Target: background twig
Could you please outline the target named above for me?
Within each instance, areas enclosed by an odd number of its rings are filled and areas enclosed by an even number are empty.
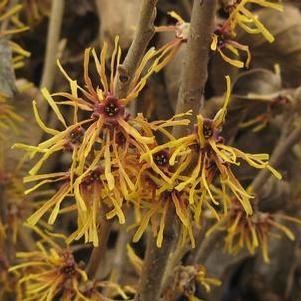
[[[174,236],[173,223],[174,211],[169,211],[166,220],[166,226],[164,232],[164,238],[161,249],[156,246],[156,239],[153,235],[153,233],[149,233],[147,244],[147,248],[142,271],[141,276],[138,294],[135,300],[148,301],[160,300],[162,280],[167,262],[172,248],[174,243]]]
[[[278,168],[282,161],[284,160],[287,153],[301,138],[301,123],[296,126],[296,128],[286,137],[281,137],[277,145],[274,150],[269,162],[271,166],[275,167],[273,168]],[[271,174],[270,174],[269,170],[263,168],[254,180],[252,184],[251,185],[253,193],[258,194],[259,194],[262,188],[263,184],[267,181]]]
[[[61,28],[63,17],[64,12],[65,0],[52,0],[51,14],[48,29],[47,42],[45,60],[42,77],[40,84],[41,88],[47,87],[49,90],[53,84],[55,76],[56,64],[57,55],[58,51],[58,47],[60,36]]]
[[[98,230],[99,245],[98,247],[94,247],[90,256],[89,261],[86,268],[87,272],[88,275],[90,279],[93,279],[98,276],[98,271],[104,257],[107,248],[107,244],[110,233],[111,232],[112,222],[107,220],[104,213],[101,217],[100,224]]]
[[[142,0],[141,8],[138,25],[136,32],[135,37],[130,47],[128,52],[122,65],[120,65],[118,70],[119,72],[117,86],[117,94],[119,98],[125,97],[127,93],[133,77],[136,70],[144,55],[146,49],[149,43],[155,32],[154,26],[154,22],[156,15],[156,8],[157,0]]]

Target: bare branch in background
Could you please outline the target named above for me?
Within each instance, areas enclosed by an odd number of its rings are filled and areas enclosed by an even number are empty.
[[[64,12],[65,0],[52,0],[51,14],[48,29],[45,60],[42,77],[40,84],[41,89],[45,87],[51,89],[55,78],[56,70],[56,63],[59,46],[60,35]]]
[[[142,59],[144,55],[146,49],[155,32],[154,22],[156,15],[156,8],[157,0],[143,0],[141,5],[141,9],[139,17],[138,28],[137,26],[135,37],[130,47],[126,57],[123,63],[119,68],[119,71],[117,87],[117,95],[121,98],[125,96],[130,85],[134,74]]]

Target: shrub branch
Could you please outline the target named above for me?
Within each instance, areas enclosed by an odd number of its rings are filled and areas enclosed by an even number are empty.
[[[204,89],[207,79],[207,70],[209,58],[209,49],[215,14],[217,1],[215,0],[205,0],[201,1],[195,0],[193,6],[189,33],[181,78],[181,86],[179,92],[176,109],[177,113],[185,112],[192,109],[194,114],[191,119],[192,123],[190,128],[178,127],[173,130],[175,137],[179,138],[186,135],[193,126],[195,119],[195,115],[201,110],[203,103],[203,95]],[[165,241],[161,249],[157,248],[154,237],[149,238],[147,247],[147,251],[141,280],[139,288],[139,296],[138,300],[148,301],[155,300],[159,300],[161,293],[162,280],[166,269],[170,253],[175,243],[175,237],[173,233],[173,225],[175,218],[175,212],[170,212],[169,220],[166,224],[164,235],[168,237]],[[169,278],[168,274],[166,277]]]

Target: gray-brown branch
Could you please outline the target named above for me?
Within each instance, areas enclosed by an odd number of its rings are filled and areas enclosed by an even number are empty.
[[[112,224],[112,222],[106,219],[105,212],[103,212],[101,217],[100,224],[98,230],[99,247],[94,247],[90,256],[89,261],[86,268],[89,279],[94,279],[98,276],[99,272],[99,269],[102,265],[105,254],[107,248],[107,244],[111,230]]]
[[[174,236],[174,231],[173,227],[174,219],[174,212],[170,211],[167,215],[165,223],[166,225],[164,232],[164,239],[161,248],[156,247],[156,239],[153,235],[153,233],[148,233],[147,247],[139,287],[138,293],[135,300],[138,301],[149,301],[160,300],[162,280],[171,250],[175,241]]]
[[[190,29],[188,39],[184,63],[184,67],[181,76],[181,84],[177,100],[176,113],[182,113],[192,109],[194,114],[193,113],[191,120],[193,125],[196,119],[196,114],[198,114],[203,106],[203,94],[208,75],[209,48],[212,37],[211,35],[213,30],[217,2],[217,0],[195,0],[193,6]],[[191,130],[187,127],[185,130],[184,127],[176,127],[174,133],[177,137],[181,137],[187,134],[187,131]]]
[[[203,103],[203,92],[207,80],[209,53],[212,32],[214,23],[217,1],[215,0],[202,0],[204,1],[195,0],[193,6],[191,21],[184,62],[183,69],[181,76],[181,86],[179,92],[176,109],[177,113],[185,112],[192,109],[194,114],[198,113],[202,107]],[[142,277],[139,288],[138,300],[149,301],[160,299],[162,282],[166,267],[169,259],[169,255],[175,243],[174,235],[171,235],[169,240],[165,239],[162,249],[158,249],[155,243],[155,239],[151,237],[148,241],[146,257],[143,270]],[[173,223],[176,219],[176,212],[170,212],[170,224],[166,223],[168,228],[166,230],[173,234]],[[174,135],[178,138],[185,136],[190,129],[183,130],[183,128],[178,127],[173,130]],[[195,120],[195,115],[192,119],[192,127]],[[168,274],[166,277],[169,278]]]
[[[50,90],[52,86],[55,78],[56,63],[58,51],[58,46],[59,42],[62,23],[63,19],[65,0],[52,0],[51,15],[49,22],[47,38],[45,61],[42,77],[40,85],[41,88],[47,87]]]
[[[138,25],[133,42],[132,43],[122,65],[120,65],[118,71],[117,94],[119,98],[125,97],[127,93],[133,77],[143,57],[147,47],[155,32],[154,22],[156,15],[156,8],[157,0],[143,0],[142,2]]]
[[[273,152],[269,162],[271,166],[275,167],[273,168],[278,168],[279,166],[283,161],[286,157],[287,152],[301,139],[301,123],[297,125],[297,127],[285,138],[286,137],[280,139],[278,143]],[[263,186],[266,181],[267,181],[271,174],[270,174],[269,170],[265,169],[260,171],[260,172],[254,180],[251,186],[252,188],[253,193],[258,194],[260,193]]]

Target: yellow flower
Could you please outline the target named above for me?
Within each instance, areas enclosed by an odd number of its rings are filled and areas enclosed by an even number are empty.
[[[154,236],[157,237],[157,246],[161,248],[164,237],[163,236],[166,223],[166,218],[169,211],[175,211],[178,224],[179,222],[182,235],[182,242],[185,243],[188,236],[193,247],[195,247],[195,240],[193,234],[191,217],[192,213],[189,204],[189,195],[186,191],[178,192],[175,187],[179,179],[186,179],[179,174],[186,168],[190,161],[188,160],[184,161],[176,171],[169,163],[172,154],[167,150],[163,149],[159,146],[153,146],[159,150],[153,153],[152,150],[140,157],[143,164],[140,170],[136,183],[136,189],[129,197],[134,203],[136,209],[137,219],[136,225],[138,228],[133,238],[134,243],[138,241],[146,230],[148,225],[151,224]],[[185,126],[189,123],[189,119],[178,119],[190,113],[189,113],[177,115],[170,119],[164,122],[159,121],[152,123],[154,129],[163,133],[168,138],[173,141],[176,139],[165,129],[174,126]]]
[[[51,236],[64,239],[64,236],[59,234],[46,234],[34,226],[33,230],[41,237],[41,240],[37,242],[37,250],[30,252],[21,252],[17,253],[17,257],[22,262],[8,269],[10,272],[14,272],[19,276],[18,285],[18,296],[19,300],[55,300],[59,295],[61,300],[71,300],[71,297],[80,295],[79,288],[80,283],[88,280],[86,273],[76,262],[73,256],[72,251],[68,248],[63,248],[51,238]]]
[[[193,233],[191,215],[191,211],[189,206],[188,195],[182,192],[180,193],[174,190],[167,192],[167,191],[156,197],[156,189],[159,187],[150,179],[147,181],[143,181],[143,190],[146,190],[147,192],[138,191],[137,196],[136,204],[139,211],[139,218],[135,225],[138,227],[133,237],[133,242],[138,242],[150,223],[154,235],[157,239],[156,240],[157,247],[161,248],[164,237],[164,231],[166,224],[166,219],[169,212],[174,210],[176,212],[177,222],[179,223],[181,232],[181,238],[182,244],[185,244],[188,236],[193,248],[195,247],[195,239]]]
[[[96,160],[80,177],[72,176],[70,172],[60,172],[49,174],[28,176],[24,178],[25,183],[39,182],[24,193],[28,194],[47,184],[57,184],[58,188],[54,195],[30,216],[27,221],[31,225],[35,225],[48,211],[52,211],[48,219],[48,224],[53,224],[59,215],[76,210],[78,215],[77,223],[77,229],[73,234],[68,237],[67,242],[72,242],[74,239],[77,240],[84,236],[86,242],[92,242],[94,246],[98,246],[99,243],[97,230],[100,222],[99,217],[101,211],[104,211],[104,207],[110,209],[106,216],[110,219],[117,216],[120,223],[125,223],[125,217],[122,210],[123,199],[121,192],[115,187],[113,191],[109,191],[104,184],[105,180],[102,167],[96,166]],[[62,203],[67,199],[75,200],[74,204],[62,207]]]
[[[31,53],[23,48],[18,44],[12,41],[9,41],[9,45],[11,49],[13,55],[12,58],[12,65],[15,70],[24,67],[25,63],[24,59],[27,58],[31,57]]]
[[[120,161],[126,151],[133,152],[140,152],[148,149],[148,145],[155,142],[151,127],[141,116],[133,117],[126,113],[125,106],[136,98],[151,74],[160,70],[162,56],[153,48],[147,52],[135,74],[128,95],[124,98],[118,99],[115,94],[118,69],[121,53],[117,37],[115,43],[115,48],[112,55],[110,81],[106,75],[105,62],[108,47],[105,42],[99,59],[93,49],[92,53],[99,76],[101,87],[94,88],[88,73],[88,69],[91,49],[85,50],[84,72],[85,89],[77,85],[77,81],[71,79],[59,64],[61,70],[70,83],[71,93],[56,93],[52,95],[45,89],[41,90],[44,96],[65,129],[61,132],[47,127],[39,116],[35,101],[33,105],[36,119],[42,129],[53,137],[41,143],[36,147],[18,144],[14,147],[24,148],[29,151],[32,158],[36,153],[43,153],[42,157],[29,173],[33,175],[40,169],[47,158],[55,152],[68,148],[72,150],[72,158],[74,162],[74,171],[80,176],[88,164],[88,159],[96,149],[101,148],[99,160],[104,160],[106,179],[110,190],[114,189],[115,182],[112,172],[112,166],[115,162],[120,167]],[[72,106],[74,110],[73,124],[68,127],[58,105]],[[78,121],[78,109],[90,113],[90,117],[82,121]],[[142,71],[152,58],[153,63],[145,75],[141,76]],[[131,182],[126,176],[121,167],[120,172],[128,186],[133,186]],[[52,97],[60,97],[61,101],[57,103]],[[83,97],[78,95],[79,90]]]
[[[173,179],[172,184],[179,182],[174,188],[180,192],[188,188],[189,190],[189,203],[194,204],[203,203],[208,197],[214,205],[219,205],[213,195],[214,189],[214,185],[219,184],[226,196],[229,189],[240,202],[247,214],[252,214],[252,208],[250,204],[251,195],[244,189],[236,178],[231,169],[231,165],[240,165],[239,160],[243,160],[251,166],[258,169],[268,168],[279,180],[282,176],[268,164],[269,155],[265,154],[253,154],[245,153],[234,147],[225,145],[224,140],[220,134],[225,119],[227,106],[230,99],[230,78],[226,76],[227,82],[227,91],[223,107],[219,110],[213,119],[204,118],[201,114],[197,116],[197,123],[193,133],[183,138],[171,140],[171,141],[152,149],[140,158],[143,159],[152,156],[162,150],[170,150],[171,155],[169,159],[169,163],[172,167],[176,164],[182,168],[190,165],[189,175],[181,178],[179,174]],[[192,164],[186,163],[187,155]],[[224,203],[225,211],[227,211],[226,203]]]
[[[220,54],[224,61],[238,68],[244,68],[244,67],[248,68],[251,60],[251,54],[247,45],[240,44],[236,41],[234,41],[227,27],[219,26],[215,31],[212,36],[211,49],[212,51],[216,51]],[[240,56],[239,50],[240,51],[246,52],[247,58],[245,62],[238,59],[233,58],[226,53],[227,51],[231,53],[235,56],[239,58]]]
[[[278,221],[278,220],[294,222],[300,224],[301,224],[301,220],[285,215],[259,212],[257,211],[251,216],[246,215],[244,211],[242,211],[240,206],[234,201],[228,214],[224,217],[225,225],[221,227],[216,227],[214,226],[208,230],[207,236],[217,230],[228,230],[225,239],[225,250],[231,254],[235,255],[240,251],[245,248],[253,255],[258,248],[260,248],[265,262],[269,262],[268,245],[270,236],[275,236],[273,231],[278,230],[287,236],[290,240],[294,240],[295,236],[291,230],[286,226]]]
[[[252,132],[257,132],[261,130],[267,126],[271,120],[291,106],[293,102],[292,98],[290,96],[280,92],[264,95],[259,95],[251,93],[246,96],[244,99],[258,102],[258,104],[264,107],[265,111],[255,117],[243,122],[239,125],[241,128],[252,127]],[[277,73],[280,72],[279,68],[276,64],[275,68]]]
[[[167,13],[178,22],[174,25],[162,26],[155,27],[155,31],[158,32],[174,32],[175,34],[175,38],[171,40],[171,41],[164,45],[158,51],[163,53],[161,54],[167,57],[165,59],[162,63],[162,65],[166,65],[167,63],[171,61],[178,52],[182,44],[187,42],[188,35],[190,26],[190,23],[184,21],[180,15],[173,11]]]
[[[71,179],[70,172],[56,172],[58,173],[44,174],[24,177],[24,183],[29,183],[38,181],[38,184],[26,190],[25,193],[26,195],[36,190],[44,185],[49,184],[58,184],[58,188],[52,197],[48,200],[27,219],[28,223],[33,226],[38,222],[45,213],[52,209],[51,213],[48,220],[48,224],[53,224],[60,212],[60,208],[63,201],[67,195],[71,193],[72,189],[72,184]]]
[[[256,15],[246,8],[246,4],[256,4],[265,7],[269,7],[281,11],[283,10],[282,5],[264,0],[236,0],[234,3],[224,8],[229,12],[229,17],[223,24],[219,24],[212,36],[211,51],[217,51],[226,62],[238,68],[248,68],[251,60],[251,54],[248,45],[241,44],[235,40],[237,26],[241,27],[242,29],[251,34],[262,34],[269,42],[273,42],[274,38],[268,30],[260,21]],[[246,53],[247,57],[245,62],[239,59],[240,55],[240,50]],[[231,54],[238,58],[238,59],[232,58]]]
[[[78,229],[70,236],[69,241],[85,236],[86,241],[98,245],[97,229],[99,225],[98,216],[105,207],[109,209],[105,216],[109,219],[117,216],[120,223],[125,223],[125,218],[122,208],[125,201],[130,202],[129,196],[135,191],[140,169],[142,164],[139,160],[140,155],[148,151],[151,146],[156,145],[154,130],[168,136],[167,127],[187,124],[187,120],[177,120],[173,118],[164,122],[159,121],[150,123],[139,113],[135,118],[126,112],[126,105],[136,98],[148,79],[154,72],[158,72],[166,64],[164,51],[151,48],[144,56],[131,82],[127,96],[120,99],[116,96],[117,71],[120,64],[121,50],[116,37],[115,45],[110,63],[111,73],[107,76],[105,67],[108,46],[105,42],[99,58],[94,50],[86,49],[84,57],[84,87],[79,86],[76,80],[71,79],[59,63],[59,68],[69,82],[71,93],[63,92],[50,94],[46,88],[42,89],[42,94],[56,115],[63,128],[61,131],[49,128],[41,119],[35,100],[33,106],[36,120],[43,131],[52,137],[36,146],[16,144],[15,147],[25,149],[31,158],[40,153],[41,157],[29,172],[30,176],[25,178],[25,182],[39,181],[35,186],[27,190],[27,194],[46,184],[55,183],[60,183],[59,189],[52,198],[48,201],[29,218],[29,223],[34,226],[47,211],[52,210],[49,219],[49,223],[54,223],[60,211],[63,200],[68,196],[75,198],[75,203],[72,208],[78,211]],[[70,153],[71,161],[68,171],[41,175],[37,174],[46,160],[56,152],[65,152]],[[95,88],[89,75],[89,63],[92,55],[99,77],[99,81]],[[60,106],[70,106],[73,110],[73,121],[68,125],[61,111]],[[151,65],[143,76],[142,73],[150,61]]]
[[[18,114],[14,112],[13,107],[7,103],[7,96],[0,92],[0,141],[5,140],[5,134],[1,131],[8,129],[8,128],[15,129],[16,129],[16,125],[15,124],[16,122],[20,122],[23,120]]]
[[[55,233],[45,232],[36,227],[31,227],[41,238],[36,244],[37,250],[29,252],[18,252],[17,257],[21,262],[9,269],[10,272],[14,272],[18,279],[18,300],[30,300],[34,301],[59,300],[87,301],[94,300],[111,300],[102,295],[101,288],[112,288],[114,293],[119,295],[124,299],[128,298],[120,286],[110,281],[104,281],[98,280],[90,281],[81,263],[77,263],[69,246],[61,247],[66,239],[64,235]]]
[[[256,4],[260,6],[265,7],[271,8],[279,11],[283,11],[283,6],[280,4],[268,1],[269,0],[238,0],[235,4],[228,7],[229,13],[230,14],[227,20],[222,27],[228,27],[234,37],[236,34],[236,27],[238,26],[248,33],[253,34],[262,34],[269,42],[273,42],[274,38],[268,30],[260,21],[256,15],[246,8],[246,5],[251,4]]]

